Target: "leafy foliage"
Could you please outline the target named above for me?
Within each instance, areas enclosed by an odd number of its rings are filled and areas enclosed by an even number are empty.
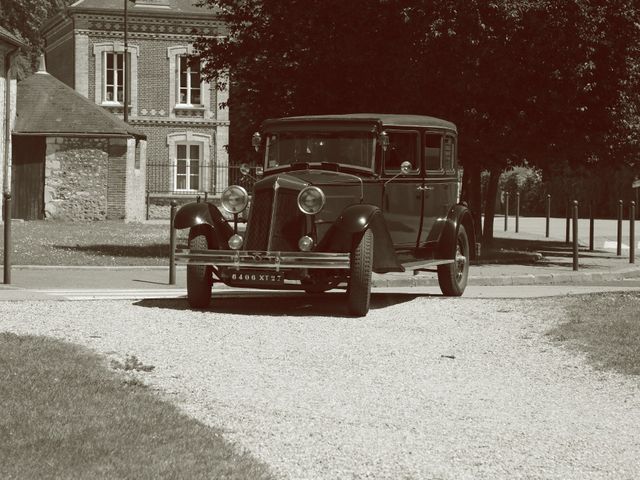
[[[224,85],[229,71],[232,76],[230,102],[234,125],[230,147],[232,156],[243,157],[250,151],[248,137],[263,118],[281,115],[362,111],[404,112],[442,116],[455,122],[461,131],[460,156],[467,172],[479,182],[481,170],[488,169],[497,175],[511,164],[526,160],[544,169],[559,159],[575,164],[600,162],[633,161],[639,152],[639,61],[640,17],[637,0],[435,0],[290,0],[203,0],[203,4],[219,10],[230,31],[226,38],[199,38],[197,47],[208,64],[208,77]]]
[[[20,78],[27,76],[32,71],[43,45],[43,40],[39,32],[40,28],[45,21],[65,6],[71,4],[75,0],[3,0],[0,6],[0,22],[4,27],[23,38],[27,44],[27,49],[22,55],[18,64],[18,74]]]

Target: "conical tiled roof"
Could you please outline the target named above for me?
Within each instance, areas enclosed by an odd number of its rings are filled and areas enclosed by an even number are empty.
[[[60,135],[133,136],[139,138],[146,138],[145,134],[126,123],[122,120],[86,98],[68,86],[44,71],[39,71],[28,78],[18,83],[17,102],[17,114],[14,133],[21,134],[56,134]]]

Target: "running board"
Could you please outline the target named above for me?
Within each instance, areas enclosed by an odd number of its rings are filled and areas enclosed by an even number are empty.
[[[433,260],[421,260],[405,263],[401,263],[407,273],[410,271],[416,274],[420,271],[430,271],[431,267],[435,267],[439,265],[451,264],[454,263],[454,259],[437,259]]]

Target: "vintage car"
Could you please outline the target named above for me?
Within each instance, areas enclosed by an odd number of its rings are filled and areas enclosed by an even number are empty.
[[[346,288],[346,303],[349,314],[362,317],[369,311],[372,273],[414,272],[418,269],[436,271],[442,294],[449,296],[461,296],[466,287],[470,261],[476,256],[475,231],[470,210],[459,199],[460,179],[456,156],[457,130],[453,123],[427,116],[384,114],[349,114],[290,117],[266,120],[251,141],[260,155],[259,172],[251,197],[241,185],[229,186],[221,195],[221,210],[208,201],[185,204],[176,213],[173,224],[176,229],[189,229],[188,250],[176,250],[176,263],[186,264],[188,301],[193,308],[205,308],[210,305],[213,283],[222,282],[230,286],[275,289],[296,289],[317,294],[335,288]],[[245,175],[251,170],[243,164]]]

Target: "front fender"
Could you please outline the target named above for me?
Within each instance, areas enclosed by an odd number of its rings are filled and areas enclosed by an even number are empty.
[[[370,229],[374,236],[374,247],[373,272],[382,273],[394,271],[405,271],[397,258],[390,235],[381,211],[377,206],[366,204],[358,204],[346,207],[328,232],[318,247],[319,251],[348,252],[352,250],[355,240],[360,238],[366,229]]]
[[[174,220],[174,228],[178,229],[191,228],[202,226],[208,226],[215,236],[219,245],[226,245],[230,236],[233,234],[233,230],[221,213],[217,207],[207,202],[193,202],[180,207],[176,213]]]
[[[430,234],[430,239],[438,238],[438,248],[436,254],[437,259],[450,259],[455,256],[457,232],[460,224],[464,226],[468,237],[469,243],[471,260],[476,260],[476,239],[473,218],[469,209],[464,204],[455,204],[449,211],[446,220],[437,224]]]

